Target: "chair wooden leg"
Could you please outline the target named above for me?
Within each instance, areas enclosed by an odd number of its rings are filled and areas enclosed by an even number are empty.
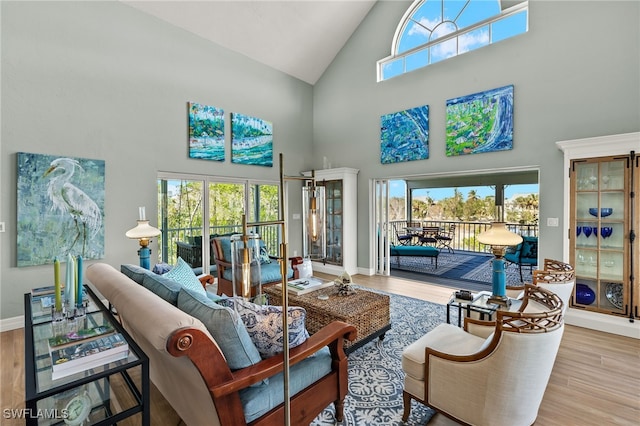
[[[407,421],[410,414],[411,408],[411,404],[412,396],[408,393],[405,391],[403,391],[403,404],[404,408],[403,412],[402,421],[405,422]]]
[[[519,264],[519,269],[521,281],[521,283],[524,282],[522,270],[522,264]]]

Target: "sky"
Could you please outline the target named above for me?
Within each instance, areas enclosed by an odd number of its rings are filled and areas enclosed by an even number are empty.
[[[454,195],[454,188],[433,188],[414,190],[414,197],[426,197],[427,195],[436,201],[439,201],[443,199]],[[538,184],[528,184],[526,185],[509,185],[505,187],[504,193],[505,199],[509,199],[515,195],[520,194],[539,193]],[[474,186],[458,188],[461,193],[465,199],[469,191],[475,190],[478,197],[482,198],[494,195],[494,188],[487,186]],[[403,197],[405,194],[405,185],[404,181],[398,180],[390,181],[390,197]]]

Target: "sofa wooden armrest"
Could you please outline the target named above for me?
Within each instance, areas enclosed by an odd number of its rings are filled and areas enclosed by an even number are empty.
[[[215,406],[221,424],[245,424],[241,421],[244,417],[239,391],[283,371],[284,361],[282,355],[276,355],[244,369],[231,371],[217,345],[203,332],[195,328],[187,327],[175,331],[167,341],[167,352],[176,357],[187,356],[197,368],[205,382]],[[343,349],[343,339],[355,340],[356,334],[356,327],[337,321],[326,326],[310,337],[301,345],[291,349],[289,354],[290,366],[300,362],[324,347],[329,346],[332,356],[332,372],[296,395],[291,395],[290,414],[293,424],[309,424],[325,406],[333,402],[336,402],[336,417],[340,422],[343,417],[343,401],[348,391],[347,358]],[[252,422],[251,425],[262,425],[281,424],[284,414],[284,405],[281,404]]]

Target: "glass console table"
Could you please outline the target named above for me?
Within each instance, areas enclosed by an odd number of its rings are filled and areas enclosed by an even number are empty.
[[[85,315],[75,320],[77,329],[110,325],[124,336],[129,346],[128,357],[54,380],[52,378],[51,359],[48,348],[48,338],[53,337],[53,329],[51,308],[43,308],[40,300],[32,298],[30,293],[24,294],[25,320],[25,363],[26,425],[111,425],[130,417],[138,424],[148,426],[150,422],[150,412],[149,359],[89,287],[85,286],[85,293],[89,299]]]
[[[459,327],[462,326],[463,313],[468,317],[472,316],[472,312],[476,313],[479,319],[491,321],[496,311],[505,308],[499,304],[489,303],[491,292],[487,291],[482,291],[477,293],[473,293],[473,300],[467,300],[456,298],[454,293],[447,304],[446,320],[449,324],[451,320],[450,311],[452,307],[457,309],[457,323]],[[507,310],[512,311],[518,310],[522,304],[521,300],[509,298],[511,302]]]

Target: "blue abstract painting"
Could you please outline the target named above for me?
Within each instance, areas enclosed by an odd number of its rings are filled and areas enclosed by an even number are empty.
[[[273,128],[272,123],[261,119],[236,113],[233,113],[231,122],[232,132],[232,145],[231,158],[232,163],[243,164],[266,166],[273,167]]]
[[[429,106],[423,106],[388,114],[381,116],[381,163],[384,164],[426,159],[429,159],[429,146],[428,142],[429,134]]]
[[[104,257],[104,233],[105,161],[98,160],[28,153],[17,153],[17,267],[54,263],[55,256],[62,260],[69,254],[75,256],[80,255],[85,259],[100,259]]]
[[[452,156],[508,150],[513,149],[513,85],[512,85],[447,100],[446,105],[446,156]]]
[[[225,157],[224,116],[224,110],[216,107],[189,102],[188,104],[189,112],[189,158],[212,160],[215,161],[224,161]]]

